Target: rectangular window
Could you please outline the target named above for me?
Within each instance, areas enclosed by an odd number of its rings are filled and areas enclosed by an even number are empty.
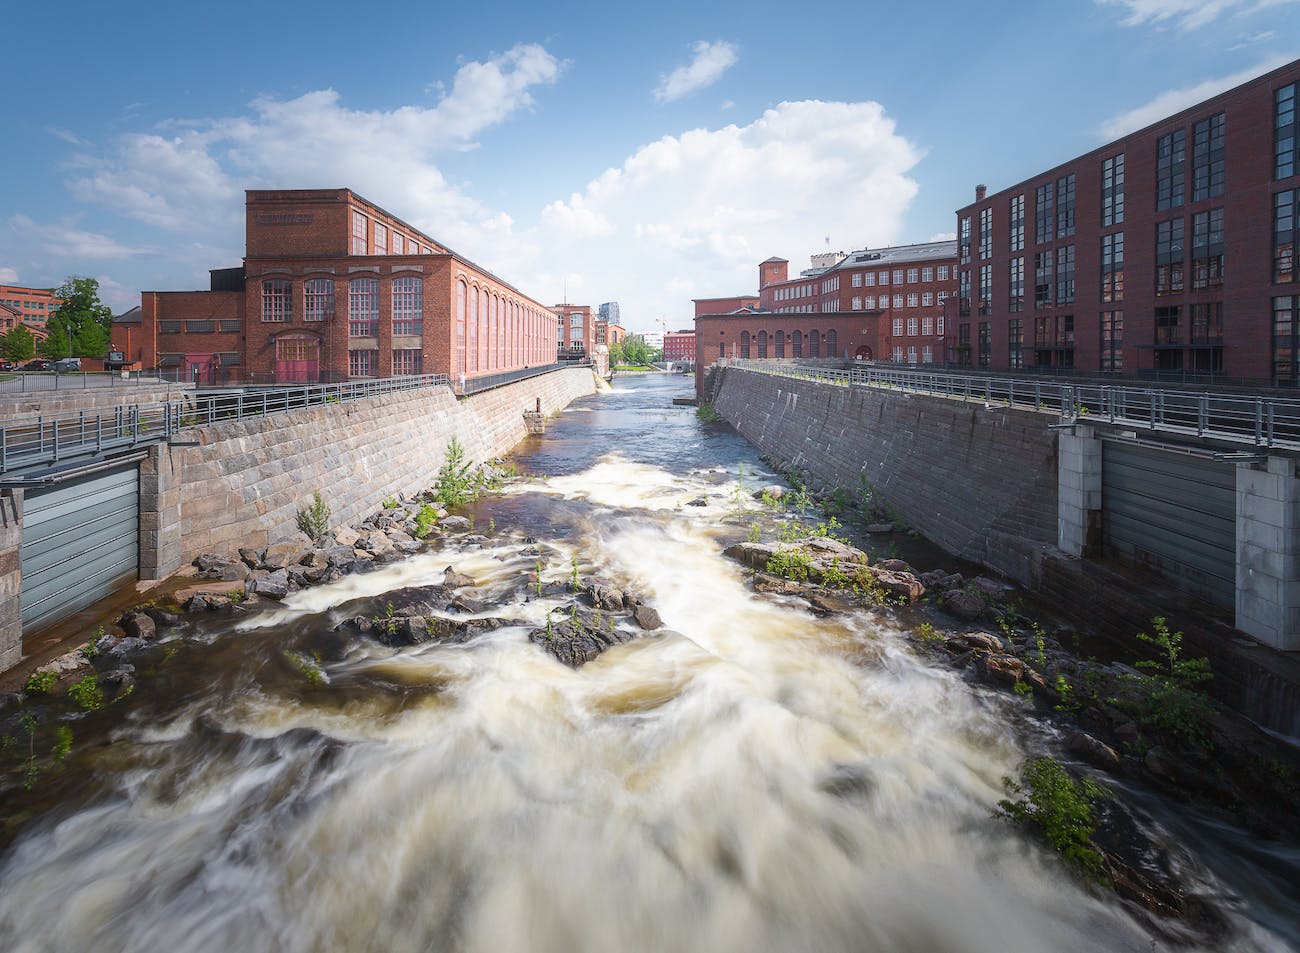
[[[874,287],[876,284],[876,274],[873,272],[867,272],[862,275],[864,287]]]
[[[875,296],[866,296],[864,300],[864,306],[866,310],[876,310],[876,300]]]
[[[400,277],[392,281],[392,334],[397,335],[420,335],[422,331],[422,316],[423,310],[422,291],[423,281],[416,277]]]
[[[921,306],[926,307],[933,307],[934,297],[933,292],[927,291],[921,293]]]
[[[1121,153],[1102,162],[1102,226],[1107,227],[1123,223],[1125,198],[1124,169],[1125,155]]]
[[[394,255],[401,255],[405,254],[405,241],[404,236],[397,232],[393,232],[392,237],[392,250]]]
[[[422,374],[422,351],[418,349],[393,349],[392,354],[392,372],[394,376],[412,376]]]
[[[930,345],[923,345],[921,349],[921,364],[929,364],[933,363],[933,347]]]
[[[374,356],[376,352],[371,350],[350,350],[348,354],[349,358],[349,376],[353,378],[374,376]]]
[[[1157,210],[1162,211],[1181,206],[1184,202],[1185,184],[1185,130],[1180,129],[1160,137],[1157,141]]]
[[[1009,252],[1023,251],[1025,240],[1025,197],[1023,193],[1009,198]]]
[[[959,221],[959,264],[968,264],[971,259],[971,218],[968,216],[962,216]]]
[[[158,322],[158,332],[161,334],[177,334],[181,333],[181,321],[177,320],[163,320]]]
[[[1182,346],[1182,339],[1180,321],[1180,314],[1181,310],[1179,306],[1166,306],[1154,308],[1155,345],[1160,346]]]
[[[1175,219],[1157,223],[1156,244],[1156,295],[1162,295],[1182,292],[1184,287],[1185,252],[1184,245],[1184,220],[1180,217]]]
[[[860,310],[862,305],[862,300],[860,296],[851,298],[851,310]]]
[[[1056,346],[1073,348],[1074,344],[1074,320],[1073,315],[1057,315],[1056,320]]]
[[[904,321],[900,318],[896,318],[892,320],[892,335],[896,337],[903,335]]]
[[[1193,234],[1192,247],[1193,291],[1222,286],[1224,263],[1224,209],[1220,207],[1192,215]]]
[[[1052,303],[1053,277],[1053,254],[1051,250],[1035,252],[1035,308],[1050,307]]]
[[[1295,265],[1296,227],[1297,220],[1300,216],[1300,190],[1286,190],[1276,193],[1274,201],[1273,230],[1274,235],[1273,258],[1273,282],[1278,283],[1289,283],[1296,279]]]
[[[944,316],[940,315],[936,317],[936,327],[935,332],[936,336],[942,337],[945,332],[945,321]]]
[[[1273,298],[1273,363],[1274,383],[1279,386],[1295,386],[1300,378],[1297,374],[1297,346],[1296,337],[1300,308],[1300,296],[1283,296]]]
[[[1300,91],[1300,83],[1293,83],[1275,90],[1274,124],[1275,142],[1275,179],[1283,179],[1295,175],[1300,161],[1300,130],[1297,123],[1296,105],[1297,95]]]
[[[386,226],[376,221],[373,225],[373,238],[375,250],[375,254],[384,255],[388,254],[388,230]]]
[[[1014,313],[1022,311],[1024,299],[1025,257],[1017,257],[1008,260],[1008,311]]]
[[[1075,245],[1071,245],[1056,248],[1056,303],[1060,304],[1073,302],[1075,294]]]
[[[1101,315],[1101,327],[1100,370],[1104,373],[1120,373],[1123,369],[1123,311],[1103,311]]]
[[[862,283],[862,273],[853,273],[851,280],[852,287],[861,287]]]
[[[897,308],[903,307],[903,297],[900,293],[899,295],[893,295],[892,300],[892,307]]]
[[[352,223],[352,255],[364,255],[368,254],[367,235],[367,228],[368,220],[366,216],[354,209]]]
[[[238,333],[242,331],[242,321],[239,319],[221,319],[219,323],[219,328],[222,333]]]
[[[262,284],[262,321],[281,323],[291,320],[292,316],[292,286],[289,280],[265,280]]]
[[[373,278],[353,278],[349,283],[349,335],[353,337],[374,337],[378,335],[379,312],[379,281]]]
[[[1106,303],[1123,302],[1124,288],[1124,232],[1118,232],[1111,235],[1101,236],[1101,302]]]
[[[919,269],[915,268],[908,268],[906,276],[907,283],[917,283],[919,279]]]
[[[914,292],[907,294],[907,307],[915,307],[919,306],[919,294]]]
[[[949,279],[949,266],[945,265],[939,265],[937,277],[939,281],[945,281]]]
[[[991,335],[990,322],[983,321],[978,323],[977,333],[978,361],[978,366],[987,368],[990,364],[991,356]]]
[[[1039,349],[1050,348],[1052,344],[1053,320],[1050,316],[1034,317],[1034,348]]]
[[[934,271],[933,267],[924,267],[921,271],[921,278],[922,282],[932,282],[934,279]]]
[[[934,332],[934,321],[933,317],[923,317],[921,320],[921,334],[924,336],[932,336]]]
[[[1225,113],[1220,113],[1193,124],[1193,202],[1223,196],[1225,187],[1224,154],[1225,130]]]
[[[304,284],[304,320],[311,322],[332,320],[334,312],[334,283],[332,279],[324,278],[314,278],[307,280]]]
[[[894,285],[902,284],[904,279],[903,277],[904,273],[902,269],[894,269],[892,273],[892,281]]]
[[[957,355],[959,365],[969,367],[971,364],[971,331],[969,322],[959,324],[958,334]]]
[[[185,332],[191,334],[199,334],[214,333],[216,329],[215,321],[210,320],[187,320],[185,323]]]
[[[1056,235],[1057,239],[1075,235],[1075,217],[1076,179],[1075,174],[1069,174],[1058,179],[1057,183],[1056,206]]]
[[[972,287],[971,286],[972,277],[969,269],[962,269],[959,276],[959,313],[963,316],[970,314],[971,306]]]
[[[979,267],[978,309],[979,315],[989,315],[991,311],[992,285],[992,264],[984,264]]]
[[[1222,302],[1209,302],[1190,305],[1190,344],[1197,345],[1221,346],[1223,342],[1223,333]]]
[[[1008,367],[1013,370],[1024,368],[1023,355],[1024,336],[1023,319],[1013,319],[1008,322]]]
[[[907,336],[916,337],[919,332],[919,320],[913,317],[907,319]]]
[[[218,356],[222,367],[236,367],[242,365],[242,355],[238,352],[220,352]]]
[[[1054,234],[1054,217],[1053,208],[1054,186],[1052,182],[1036,187],[1036,243],[1043,244],[1051,242]]]
[[[979,259],[984,260],[992,259],[993,248],[992,207],[987,207],[980,210],[979,215]]]

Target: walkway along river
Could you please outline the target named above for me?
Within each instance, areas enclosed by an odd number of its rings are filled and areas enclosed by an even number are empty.
[[[734,515],[740,471],[751,489],[773,479],[743,439],[668,403],[684,386],[679,378],[638,378],[575,404],[515,458],[535,479],[516,483],[472,512],[483,543],[451,537],[432,551],[288,597],[278,610],[210,618],[164,646],[133,695],[77,722],[71,758],[27,792],[4,787],[5,840],[0,859],[0,948],[9,951],[444,951],[854,951],[1004,953],[1165,949],[1167,941],[1114,895],[1086,888],[994,812],[1006,776],[1048,738],[1015,697],[987,692],[918,657],[887,610],[814,617],[805,605],[755,598],[743,568],[720,554],[746,532]],[[1198,889],[1229,923],[1228,935],[1189,948],[1244,951],[1286,950],[1299,940],[1298,852],[1265,843],[1138,792],[1133,796],[1195,856]],[[473,578],[487,614],[521,621],[463,643],[395,648],[332,633],[346,601],[441,581],[447,565]],[[666,624],[572,671],[527,638],[564,596],[538,598],[522,580],[544,558],[543,580],[566,581],[575,555],[581,576],[600,575],[641,595]],[[305,679],[284,649],[321,656],[324,679]]]

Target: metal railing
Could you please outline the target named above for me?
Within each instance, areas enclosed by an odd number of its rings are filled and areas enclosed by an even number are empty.
[[[592,361],[588,359],[561,362],[472,378],[461,378],[454,383],[455,392],[462,395],[471,394],[571,367],[592,367]]]
[[[117,372],[15,372],[0,372],[0,395],[118,387],[159,386],[169,382],[157,372],[126,372],[126,376]]]
[[[1137,386],[1077,383],[1048,379],[1022,379],[942,372],[938,373],[870,367],[840,369],[772,361],[725,359],[718,362],[740,369],[843,386],[862,386],[980,402],[987,407],[1007,407],[1051,413],[1066,422],[1102,422],[1149,431],[1183,435],[1262,447],[1300,449],[1300,399],[1271,395],[1215,394]]]
[[[243,391],[188,394],[183,400],[124,405],[101,411],[83,411],[12,418],[0,422],[0,474],[46,466],[77,457],[89,456],[170,439],[184,429],[247,418],[262,417],[315,406],[352,401],[380,395],[450,385],[447,376],[437,374]]]

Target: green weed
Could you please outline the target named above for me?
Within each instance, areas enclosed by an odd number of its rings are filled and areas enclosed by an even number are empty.
[[[1087,778],[1074,779],[1059,762],[1046,757],[1031,759],[1023,766],[1019,782],[1004,776],[1003,784],[1009,798],[999,801],[999,813],[1006,818],[1028,824],[1077,871],[1097,881],[1106,882],[1104,857],[1091,841],[1096,827],[1095,803],[1109,796],[1109,790]]]

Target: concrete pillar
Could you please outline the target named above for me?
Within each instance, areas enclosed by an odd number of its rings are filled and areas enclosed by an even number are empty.
[[[1300,651],[1300,482],[1296,479],[1295,459],[1273,456],[1264,464],[1238,464],[1236,475],[1236,628],[1279,650]]]
[[[1077,424],[1070,432],[1062,431],[1058,433],[1058,547],[1067,554],[1080,557],[1094,555],[1100,551],[1101,537],[1102,477],[1102,442],[1091,427]]]
[[[179,476],[175,469],[178,462],[171,448],[164,444],[157,444],[149,448],[148,458],[141,461],[139,470],[140,510],[140,542],[139,573],[141,579],[154,580],[165,578],[180,570],[182,551]]]
[[[23,507],[23,489],[6,489],[0,491],[0,673],[16,665],[22,656],[22,630],[20,610],[21,576],[20,562],[21,526]]]

